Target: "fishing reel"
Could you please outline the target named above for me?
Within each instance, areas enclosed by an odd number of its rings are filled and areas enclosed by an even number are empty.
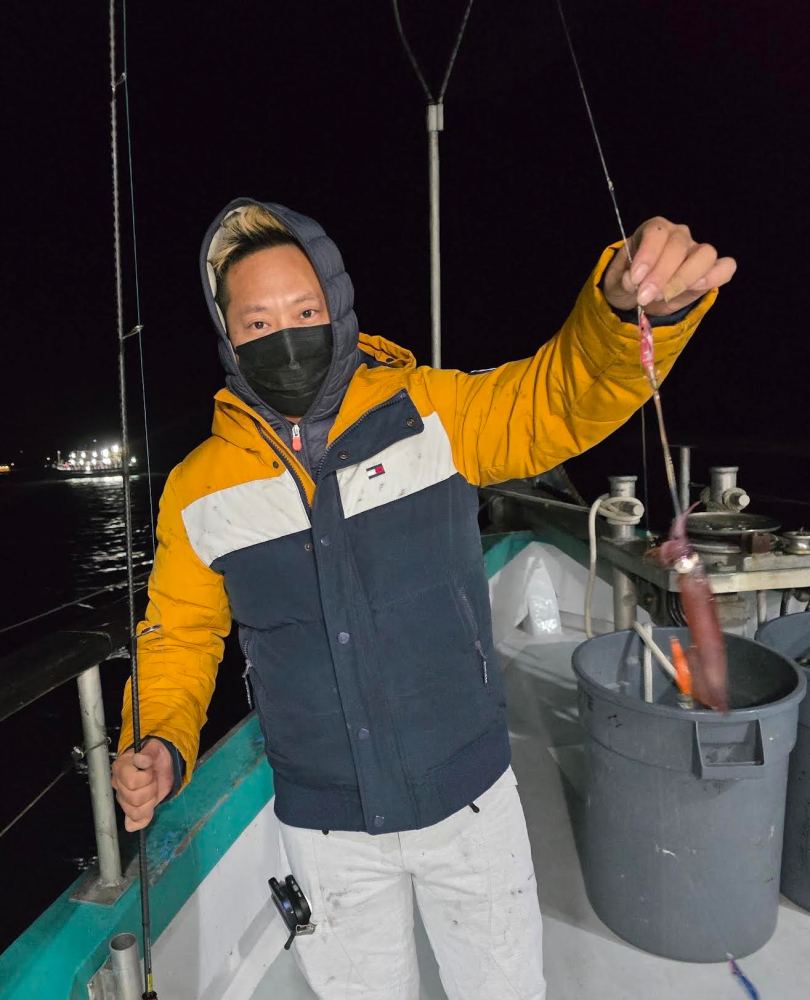
[[[300,935],[313,934],[317,926],[310,922],[311,910],[307,900],[292,874],[289,874],[282,884],[275,877],[268,879],[273,901],[287,928],[290,932],[290,936],[284,946],[284,950],[289,950],[295,938]]]

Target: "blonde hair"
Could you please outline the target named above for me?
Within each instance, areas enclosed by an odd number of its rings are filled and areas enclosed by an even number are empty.
[[[208,261],[212,269],[216,283],[215,299],[224,313],[227,306],[227,298],[225,294],[225,278],[229,269],[240,260],[252,253],[262,249],[284,245],[299,246],[298,242],[281,222],[265,208],[258,204],[249,204],[230,213],[223,221],[212,242],[209,250]]]

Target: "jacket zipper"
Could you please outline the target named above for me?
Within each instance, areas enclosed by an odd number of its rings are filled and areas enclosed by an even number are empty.
[[[313,481],[317,482],[320,472],[329,453],[347,433],[373,413],[398,401],[406,396],[405,390],[400,390],[393,396],[368,410],[363,414],[337,438],[327,446],[313,477]],[[282,453],[268,436],[259,422],[254,419],[254,423],[262,438],[270,447],[293,477],[298,485],[305,504],[308,511],[312,512],[312,506],[308,499],[302,479]],[[291,428],[293,450],[299,453],[302,449],[302,442],[300,425],[296,423]]]
[[[303,481],[291,464],[268,436],[262,427],[258,422],[254,421],[262,439],[268,444],[273,452],[279,459],[297,483],[302,498],[306,508],[311,513],[312,507],[309,501]],[[300,450],[300,429],[298,429],[299,450]],[[293,427],[298,428],[297,424]]]
[[[299,423],[293,424],[291,429],[292,443],[292,450],[299,453],[302,449],[301,433]]]
[[[466,617],[476,637],[474,643],[474,647],[481,661],[482,675],[484,685],[488,685],[488,663],[478,631],[478,627],[471,603],[464,587],[458,587],[457,590]]]
[[[240,640],[240,645],[242,650],[246,665],[242,675],[243,680],[245,685],[248,707],[252,711],[254,707],[249,678],[249,673],[252,668],[252,664],[247,653],[247,640],[245,637],[244,640]]]

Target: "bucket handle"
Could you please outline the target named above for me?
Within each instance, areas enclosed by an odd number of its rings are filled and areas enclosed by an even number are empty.
[[[762,777],[766,758],[760,718],[737,723],[717,723],[694,721],[694,737],[696,753],[696,764],[699,777],[705,780],[733,780]]]

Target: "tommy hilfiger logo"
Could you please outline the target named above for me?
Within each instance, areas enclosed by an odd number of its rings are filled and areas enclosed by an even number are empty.
[[[372,479],[385,474],[386,471],[383,464],[376,464],[366,469],[368,479]]]

